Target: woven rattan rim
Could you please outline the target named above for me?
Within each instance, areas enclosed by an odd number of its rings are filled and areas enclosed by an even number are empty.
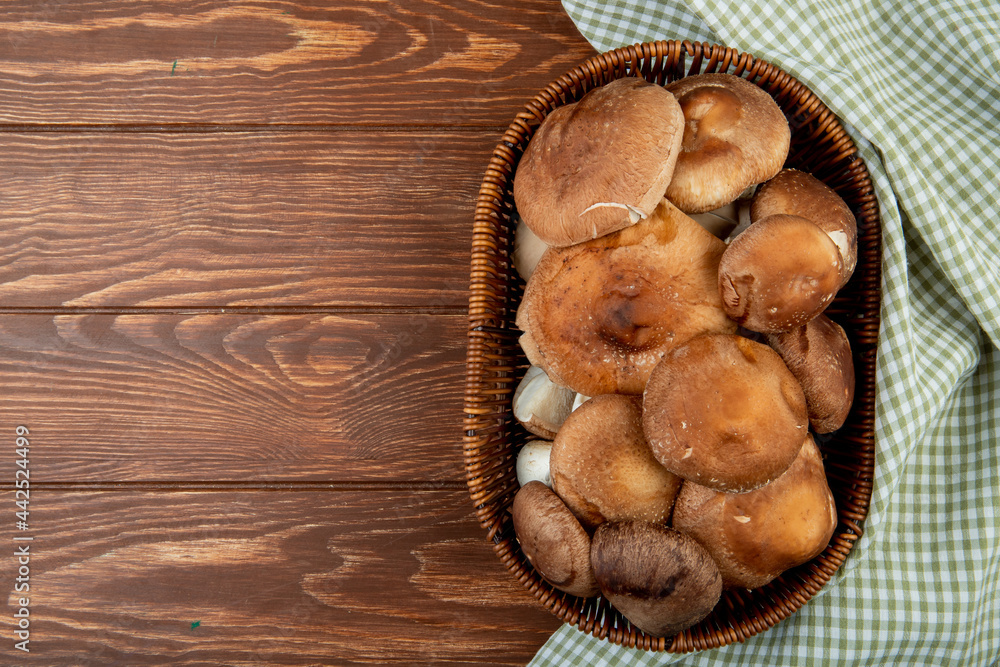
[[[871,498],[874,457],[874,414],[876,349],[879,327],[881,238],[877,203],[869,175],[850,137],[830,110],[798,80],[763,60],[718,45],[660,40],[614,50],[589,59],[544,88],[517,115],[493,153],[479,192],[473,227],[464,431],[464,457],[469,491],[478,518],[502,563],[541,603],[562,620],[593,635],[623,646],[674,652],[700,650],[742,641],[787,618],[816,594],[836,573],[860,536]],[[519,550],[508,511],[518,487],[513,466],[517,450],[529,437],[511,415],[511,396],[527,364],[519,347],[514,317],[524,285],[509,262],[514,237],[512,175],[522,152],[540,122],[556,107],[576,101],[589,90],[623,76],[638,76],[661,85],[700,72],[725,72],[741,76],[771,94],[786,114],[793,132],[788,165],[810,172],[841,194],[860,223],[856,274],[826,312],[847,331],[853,350],[857,381],[855,404],[844,427],[830,436],[817,439],[825,459],[828,479],[838,506],[839,522],[828,548],[813,561],[791,570],[760,590],[727,590],[711,616],[673,638],[652,638],[635,628],[602,597],[581,599],[556,590],[538,576]]]

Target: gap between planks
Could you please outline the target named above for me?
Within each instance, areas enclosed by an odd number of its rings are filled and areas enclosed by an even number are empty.
[[[71,492],[92,492],[115,491],[144,492],[164,491],[173,492],[221,492],[244,491],[280,492],[284,491],[299,492],[308,491],[327,492],[404,491],[427,492],[450,492],[468,489],[466,481],[456,480],[438,481],[335,481],[329,482],[307,481],[231,481],[175,482],[171,481],[101,482],[36,482],[32,484],[32,489]]]
[[[413,306],[382,306],[330,305],[328,306],[264,306],[172,307],[141,306],[125,307],[38,307],[22,306],[0,307],[0,315],[107,315],[111,316],[137,314],[190,315],[207,314],[293,315],[312,314],[353,315],[366,314],[466,316],[468,309],[465,305]]]
[[[0,124],[0,133],[121,133],[148,134],[165,133],[217,134],[223,133],[369,133],[400,134],[447,131],[451,133],[473,134],[490,133],[503,134],[508,128],[490,124],[433,124],[427,123],[407,125],[397,124],[332,123],[328,124],[277,124],[255,123],[219,124],[189,124],[185,123],[169,124],[63,124]]]

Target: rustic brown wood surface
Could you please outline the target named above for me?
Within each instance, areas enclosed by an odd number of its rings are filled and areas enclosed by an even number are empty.
[[[472,213],[489,154],[513,116],[544,85],[593,53],[556,0],[413,2],[10,2],[0,16],[0,442],[6,518],[0,522],[0,582],[8,593],[0,624],[0,665],[147,665],[525,664],[558,624],[501,566],[473,515],[460,454]],[[18,425],[29,431],[18,452]]]
[[[3,134],[0,189],[5,224],[0,229],[0,307],[120,308],[125,307],[177,308],[235,306],[411,306],[466,308],[471,239],[470,210],[491,152],[502,133],[494,129],[440,128],[426,130],[195,132],[20,132]]]
[[[552,630],[549,615],[506,573],[469,515],[466,490],[409,487],[337,488],[311,485],[267,491],[252,487],[229,490],[192,491],[183,489],[95,491],[44,489],[34,495],[38,538],[31,544],[32,652],[15,664],[243,664],[280,665],[374,663],[524,664]]]
[[[411,314],[242,314],[153,312],[121,314],[0,315],[0,391],[4,397],[1,417],[6,424],[25,423],[37,444],[31,456],[31,472],[40,482],[207,481],[462,481],[463,471],[461,445],[465,318],[457,315]]]

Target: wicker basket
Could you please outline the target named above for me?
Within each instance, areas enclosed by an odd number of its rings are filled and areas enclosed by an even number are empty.
[[[741,641],[765,630],[792,614],[829,581],[859,539],[871,496],[874,453],[874,379],[879,321],[881,240],[877,205],[869,175],[853,143],[830,110],[799,81],[760,59],[715,45],[665,41],[626,47],[593,57],[546,87],[517,116],[495,150],[481,186],[474,218],[465,407],[464,455],[470,494],[478,517],[497,554],[510,572],[559,618],[595,636],[629,647],[676,652],[706,649]],[[527,363],[518,345],[514,318],[524,285],[510,264],[514,226],[512,185],[515,166],[538,125],[555,107],[576,101],[590,89],[627,75],[662,84],[700,72],[727,72],[745,78],[772,95],[787,116],[793,133],[788,165],[811,173],[836,190],[854,211],[859,223],[858,264],[853,278],[826,312],[847,331],[853,349],[857,380],[855,404],[844,427],[831,436],[818,438],[840,519],[829,548],[811,562],[791,570],[761,589],[726,591],[710,617],[673,638],[654,638],[636,629],[602,597],[581,599],[556,590],[539,577],[520,551],[508,509],[518,488],[514,467],[516,453],[529,436],[512,417],[511,397]]]

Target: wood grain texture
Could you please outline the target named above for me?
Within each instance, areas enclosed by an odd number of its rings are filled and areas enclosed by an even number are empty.
[[[515,115],[539,89],[593,53],[556,0],[414,0],[410,1],[188,0],[12,1],[3,3],[0,32],[0,443],[19,423],[31,428],[31,513],[31,585],[31,654],[13,651],[16,559],[0,556],[0,585],[7,591],[0,664],[237,665],[524,665],[559,624],[504,569],[475,519],[464,481],[461,444],[471,225],[478,189],[492,150]],[[0,542],[16,545],[12,474],[0,484],[11,515],[0,526]]]
[[[0,124],[340,124],[377,126],[427,124],[505,124],[540,87],[594,52],[554,0],[522,0],[514,5],[494,0],[409,0],[405,3],[353,0],[322,5],[293,1],[123,1],[90,2],[8,2],[0,28]]]
[[[380,493],[309,491],[166,493],[134,491],[80,492],[40,489],[33,492],[30,534],[30,655],[15,651],[11,641],[0,642],[0,662],[7,664],[239,665],[366,664],[524,664],[559,624],[508,574],[492,552],[471,515],[471,504],[464,491],[393,491]],[[18,564],[10,555],[0,559],[0,582],[10,591]],[[11,592],[2,622],[9,636],[17,597]],[[0,539],[11,544],[11,521],[0,524]]]
[[[272,315],[139,313],[118,315],[0,315],[0,424],[28,426],[37,445],[32,457],[32,477],[47,482],[328,480],[332,481],[463,481],[461,438],[466,319],[462,316],[305,313]]]
[[[224,306],[409,305],[466,307],[472,213],[486,163],[500,135],[490,131],[438,132],[235,133],[24,133],[2,135],[0,154],[0,307],[217,307]]]

